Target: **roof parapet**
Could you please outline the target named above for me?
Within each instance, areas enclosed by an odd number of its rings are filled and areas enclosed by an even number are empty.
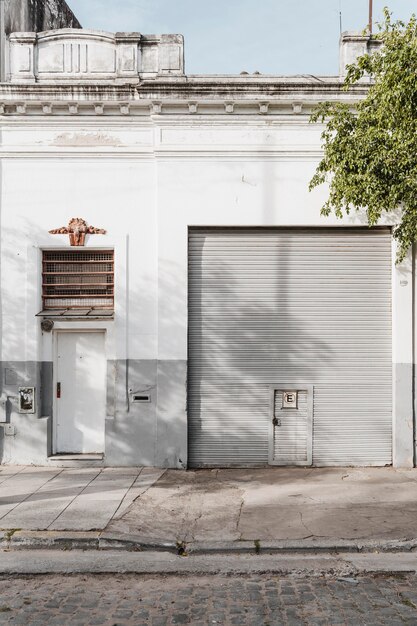
[[[379,49],[382,45],[381,41],[372,37],[371,35],[354,32],[342,32],[340,39],[339,70],[339,74],[341,78],[345,78],[347,73],[347,66],[356,62],[359,57],[367,54],[371,54]]]
[[[12,33],[9,38],[10,54],[9,76],[12,83],[66,83],[71,81],[131,83],[139,82],[139,78],[155,78],[159,76],[184,75],[184,41],[182,35],[142,35],[136,32],[130,33],[116,33],[79,29],[62,29],[35,33]]]

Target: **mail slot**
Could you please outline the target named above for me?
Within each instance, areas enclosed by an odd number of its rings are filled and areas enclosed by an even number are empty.
[[[298,392],[296,391],[284,391],[282,396],[283,400],[282,404],[282,408],[292,408],[297,409],[298,407]]]
[[[133,403],[147,403],[151,402],[151,396],[148,394],[147,394],[136,393],[132,394],[132,399]]]

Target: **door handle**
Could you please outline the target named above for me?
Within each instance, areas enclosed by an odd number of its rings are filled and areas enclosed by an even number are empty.
[[[272,421],[273,425],[277,427],[280,427],[282,424],[281,419],[279,419],[276,417],[274,417]]]
[[[58,382],[57,383],[56,395],[57,399],[60,399],[61,397],[61,384],[62,383]]]

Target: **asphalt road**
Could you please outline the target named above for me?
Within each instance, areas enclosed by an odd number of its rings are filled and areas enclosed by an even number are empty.
[[[190,624],[194,626],[222,625],[253,626],[323,626],[327,625],[336,626],[400,626],[417,624],[417,579],[415,574],[378,575],[353,577],[328,575],[320,577],[264,575],[205,575],[199,576],[116,574],[62,574],[25,577],[0,577],[0,624],[28,626],[166,626],[176,624]]]

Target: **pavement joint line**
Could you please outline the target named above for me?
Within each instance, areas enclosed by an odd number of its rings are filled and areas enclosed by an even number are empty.
[[[1,481],[0,485],[2,485],[8,481],[9,479],[18,475],[24,471],[27,467],[28,466],[21,466],[21,467],[19,470],[12,474],[7,475],[7,477],[3,480]],[[4,467],[8,467],[6,464]],[[0,476],[1,478],[1,474],[0,472]]]
[[[158,478],[158,479],[150,484],[132,503],[135,502],[144,495],[164,476],[167,471],[166,468],[162,473]],[[107,524],[105,530],[104,528],[104,532],[108,526],[114,518],[117,512],[120,508],[124,500],[127,496],[127,492],[122,501],[111,519]],[[145,468],[143,466],[140,473],[136,478],[135,481],[138,479],[142,472]],[[131,485],[130,489],[134,488]]]
[[[127,489],[117,508],[112,515],[106,526],[106,527],[111,523],[122,506],[129,492],[133,487],[136,481],[139,477],[143,468],[142,469],[138,474],[133,477],[133,481]]]
[[[97,472],[93,478],[84,486],[82,490],[78,492],[64,508],[53,520],[48,526],[48,529],[53,525],[75,500],[75,499],[81,495],[84,491],[98,476],[102,472],[102,468],[96,468],[98,469],[93,470]],[[65,468],[63,468],[62,472],[64,472]]]
[[[29,494],[22,500],[18,503],[4,515],[0,517],[0,521],[4,519],[5,517],[11,513],[18,507],[29,499],[34,495],[40,491],[43,487],[62,474],[63,470],[62,468],[60,471],[59,471],[41,485],[34,491],[33,491]]]

